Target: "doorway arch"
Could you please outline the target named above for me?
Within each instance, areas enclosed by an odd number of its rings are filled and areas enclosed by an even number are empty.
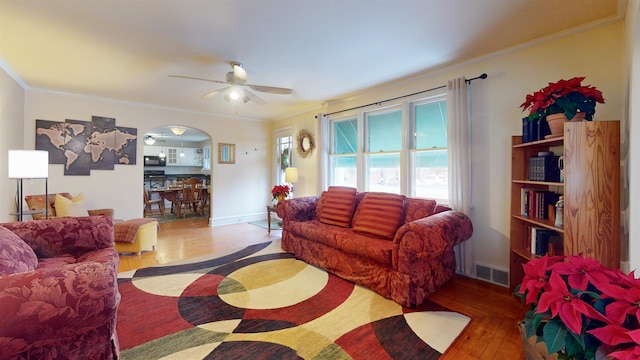
[[[203,180],[208,189],[208,224],[211,225],[213,193],[211,189],[212,181],[212,157],[213,151],[212,147],[213,141],[208,133],[200,129],[182,125],[163,125],[148,129],[143,136],[143,153],[145,160],[143,179],[145,190],[151,190],[152,184],[149,178],[153,174],[164,177],[164,181],[153,184],[156,188],[159,186],[168,187],[185,178],[195,177]],[[163,158],[162,165],[147,164],[146,157]]]

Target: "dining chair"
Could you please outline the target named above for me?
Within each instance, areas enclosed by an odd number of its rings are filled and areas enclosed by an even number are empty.
[[[196,178],[190,178],[190,179],[183,181],[183,185],[179,202],[180,209],[181,215],[185,218],[188,210],[197,213],[202,216],[204,215],[200,211],[201,207],[200,205],[201,197],[201,193],[200,188],[202,181]]]
[[[151,214],[158,213],[162,216],[164,216],[164,199],[151,199],[147,190],[143,185],[144,203],[145,207],[144,208],[144,217]],[[155,212],[153,209],[153,205],[157,205],[157,209]]]

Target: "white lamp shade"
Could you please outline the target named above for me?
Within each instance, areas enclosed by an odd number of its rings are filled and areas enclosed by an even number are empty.
[[[39,150],[8,150],[8,178],[13,179],[27,179],[48,178],[48,152]]]
[[[285,169],[285,182],[290,183],[294,183],[298,182],[298,173],[297,168],[293,167],[289,167]]]

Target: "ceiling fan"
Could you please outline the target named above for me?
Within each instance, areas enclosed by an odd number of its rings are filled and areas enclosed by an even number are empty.
[[[294,90],[286,88],[267,86],[251,84],[247,84],[247,74],[240,62],[230,62],[233,71],[226,73],[226,81],[187,76],[175,75],[168,75],[172,77],[204,81],[230,85],[226,87],[214,90],[202,96],[203,99],[208,99],[222,93],[225,93],[225,99],[229,102],[239,100],[245,103],[251,101],[265,105],[267,102],[250,91],[245,88],[249,88],[256,91],[274,94],[291,94]]]

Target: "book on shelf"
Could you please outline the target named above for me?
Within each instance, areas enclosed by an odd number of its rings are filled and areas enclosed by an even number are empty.
[[[551,134],[547,121],[537,120],[530,120],[527,116],[522,119],[522,143],[525,143],[534,141],[543,140],[545,136]]]
[[[543,256],[549,252],[549,246],[550,240],[552,236],[557,236],[558,234],[556,231],[540,227],[535,227],[531,227],[531,253],[539,256]]]
[[[522,142],[525,143],[538,140],[537,127],[536,125],[535,127],[535,121],[531,121],[527,118],[529,117],[526,117],[522,118]]]
[[[560,170],[558,164],[559,156],[555,155],[551,152],[540,152],[538,156],[533,156],[528,159],[528,180],[534,181],[553,182],[560,182]]]
[[[551,191],[526,188],[521,188],[521,214],[528,217],[533,217],[543,219],[549,219],[551,215],[555,215],[555,213],[550,213],[554,207],[549,207],[549,205],[555,205],[560,195]]]

